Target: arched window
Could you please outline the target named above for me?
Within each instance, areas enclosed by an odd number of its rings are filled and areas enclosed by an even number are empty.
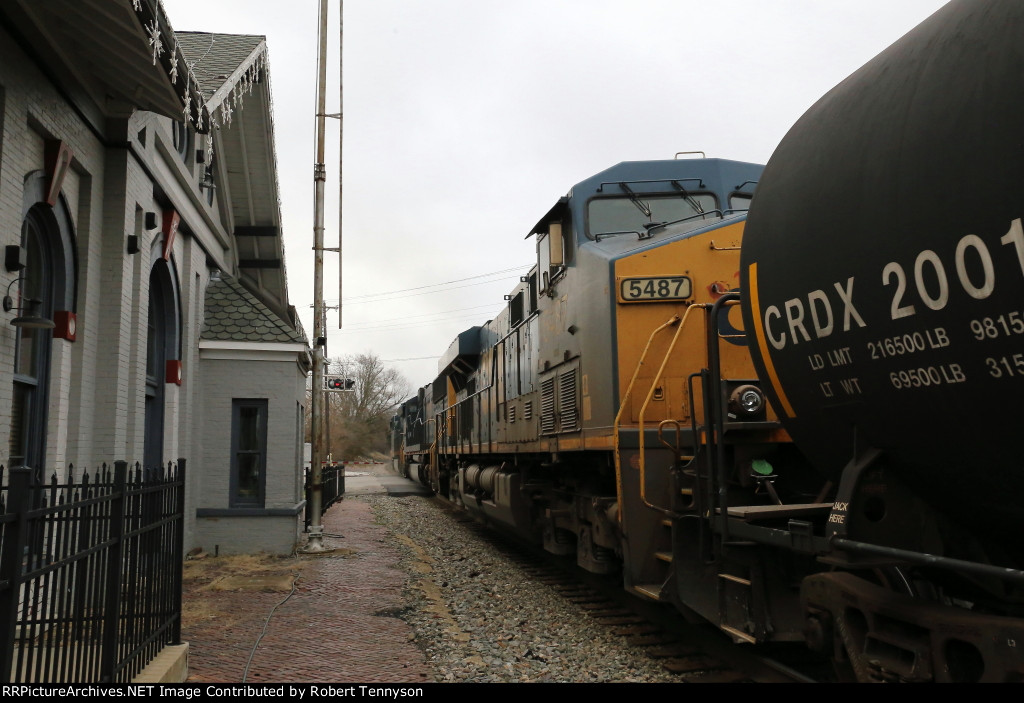
[[[74,311],[76,262],[73,228],[67,205],[61,195],[53,206],[44,203],[47,178],[41,172],[32,174],[25,183],[21,246],[25,253],[25,264],[11,290],[16,310],[11,319],[33,317],[53,320],[56,310]],[[45,470],[49,396],[53,334],[51,328],[16,326],[9,457],[11,466],[22,466],[35,469],[35,480],[41,483]]]
[[[145,397],[144,464],[149,467],[155,467],[163,462],[165,392],[167,381],[167,361],[179,359],[180,337],[180,312],[176,273],[172,264],[158,256],[151,270],[147,338]]]
[[[174,147],[182,160],[187,166],[191,165],[190,154],[189,153],[194,142],[192,133],[185,121],[172,121],[171,126]]]

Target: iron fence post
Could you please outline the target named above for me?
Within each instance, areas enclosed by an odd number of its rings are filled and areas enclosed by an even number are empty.
[[[117,650],[119,639],[120,613],[122,596],[123,536],[126,506],[126,485],[127,461],[115,461],[113,487],[110,506],[110,536],[111,546],[108,555],[106,582],[107,586],[104,613],[104,625],[100,664],[100,682],[113,682],[117,659]]]
[[[29,486],[31,478],[31,469],[23,468],[10,469],[10,474],[7,498],[7,510],[17,515],[15,520],[5,523],[2,550],[0,554],[0,682],[10,682],[13,664],[14,644],[17,623],[17,613],[22,571],[22,553],[24,549],[29,496]]]
[[[96,540],[104,525],[101,518],[102,510],[90,501],[94,494],[98,494],[103,472],[100,468],[93,472],[93,485],[90,487],[88,471],[83,471],[76,500],[76,544],[73,553],[80,554],[86,552]],[[98,589],[94,589],[96,567],[93,559],[80,559],[75,567],[75,611],[78,615],[75,619],[72,635],[72,640],[90,642],[97,639],[96,626],[87,619],[91,613],[97,611]],[[76,658],[74,675],[79,677],[87,670],[89,658],[82,653]]]
[[[176,615],[172,629],[172,644],[181,645],[182,582],[183,560],[183,540],[185,513],[186,459],[180,456],[178,461],[176,482],[177,499],[176,512],[178,516],[176,531],[174,538],[174,573],[172,591],[174,602],[174,611]]]

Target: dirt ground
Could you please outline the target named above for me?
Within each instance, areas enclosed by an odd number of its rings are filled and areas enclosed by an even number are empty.
[[[216,620],[228,628],[239,614],[226,606],[230,602],[214,598],[203,598],[204,595],[219,591],[275,592],[289,592],[294,581],[310,563],[295,557],[281,557],[264,554],[248,555],[214,556],[204,552],[186,559],[183,568],[182,627],[186,632],[191,627],[210,620]]]

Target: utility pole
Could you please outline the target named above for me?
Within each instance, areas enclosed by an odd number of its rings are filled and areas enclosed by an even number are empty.
[[[310,528],[305,552],[319,552],[326,551],[323,541],[322,506],[322,467],[324,459],[324,415],[325,387],[324,374],[326,335],[324,320],[323,278],[324,250],[324,195],[326,172],[324,156],[325,148],[325,122],[327,37],[328,0],[320,0],[317,114],[316,159],[314,167],[315,200],[314,207],[314,303],[313,307],[314,329],[311,424],[311,473]]]

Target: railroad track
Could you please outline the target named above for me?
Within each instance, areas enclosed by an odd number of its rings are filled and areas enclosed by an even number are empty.
[[[569,560],[552,555],[511,535],[482,524],[445,501],[435,498],[435,502],[482,540],[500,552],[523,572],[525,578],[551,590],[578,608],[581,614],[623,640],[625,646],[639,649],[683,682],[702,683],[811,683],[829,680],[831,670],[800,644],[773,647],[768,651],[734,643],[723,633],[704,623],[692,624],[664,605],[635,598],[624,591],[618,577],[596,575],[582,570]]]

